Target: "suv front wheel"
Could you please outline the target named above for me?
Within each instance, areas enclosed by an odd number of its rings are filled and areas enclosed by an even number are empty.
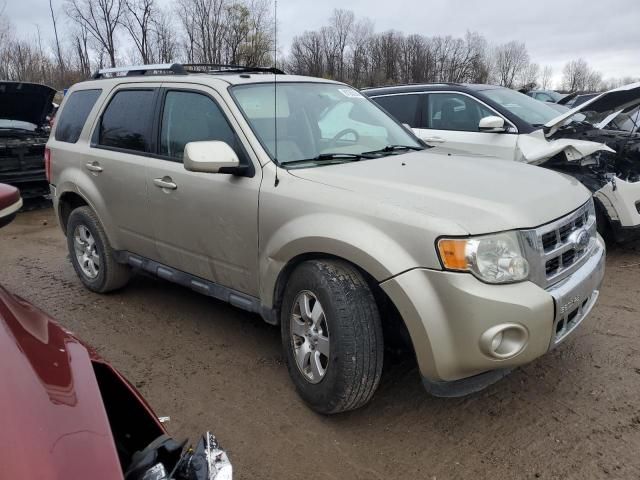
[[[128,281],[130,277],[130,268],[126,265],[119,264],[115,259],[114,251],[109,242],[102,226],[95,213],[88,206],[83,206],[72,211],[69,217],[66,230],[69,254],[74,268],[84,285],[90,290],[101,293],[108,292],[123,287]]]
[[[294,270],[285,289],[281,313],[281,336],[286,355],[289,372],[300,396],[318,413],[331,414],[359,408],[370,400],[380,382],[383,360],[383,337],[380,316],[373,294],[362,275],[357,269],[348,263],[339,261],[320,260],[304,262]]]

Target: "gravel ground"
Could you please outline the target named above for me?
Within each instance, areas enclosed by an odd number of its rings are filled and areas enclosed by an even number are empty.
[[[396,358],[386,363],[381,386],[370,404],[357,411],[328,418],[313,413],[299,401],[283,363],[278,330],[262,322],[260,318],[172,284],[145,276],[137,276],[125,290],[107,295],[96,295],[82,288],[67,257],[65,240],[49,207],[21,213],[15,222],[0,232],[0,283],[40,307],[97,349],[139,388],[158,414],[172,416],[168,427],[173,436],[194,438],[211,428],[228,451],[238,479],[297,479],[304,475],[319,479],[527,479],[640,478],[640,244],[611,249],[607,261],[607,273],[599,303],[577,332],[557,349],[481,393],[460,399],[438,399],[428,396],[421,385],[415,363],[409,358]]]

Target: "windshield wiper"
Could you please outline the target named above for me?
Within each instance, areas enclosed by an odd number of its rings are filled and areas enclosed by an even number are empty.
[[[284,162],[281,164],[285,165],[323,161],[337,160],[352,161],[358,161],[363,158],[373,158],[365,154],[341,153],[338,152],[334,153],[322,153],[315,157],[307,159],[295,160]]]
[[[424,147],[419,146],[397,145],[388,145],[381,149],[365,152],[361,155],[372,155],[384,153],[390,153],[404,151],[408,150],[417,151],[424,150]]]

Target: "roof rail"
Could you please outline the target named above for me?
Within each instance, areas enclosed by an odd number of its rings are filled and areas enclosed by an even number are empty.
[[[453,82],[419,82],[415,83],[408,83],[386,84],[378,86],[369,86],[360,88],[361,91],[373,89],[377,89],[397,87],[408,87],[431,86],[445,85],[448,86],[463,86],[463,83]]]
[[[203,73],[216,73],[220,74],[229,73],[262,73],[285,74],[285,72],[275,67],[256,67],[228,64],[219,64],[197,63],[190,64],[170,63],[160,64],[139,65],[100,69],[92,75],[93,79],[109,78],[119,76],[130,76],[145,75],[157,73],[166,73],[170,72],[174,74]]]
[[[182,66],[186,72],[191,73],[253,73],[251,72],[260,73],[286,74],[280,69],[273,67],[250,66],[233,64],[220,64],[198,63],[194,63],[190,64],[182,64]]]
[[[171,72],[177,74],[182,74],[186,73],[181,64],[178,63],[166,64],[159,64],[139,65],[120,67],[101,69],[92,75],[93,80],[94,79],[106,78],[107,75],[114,76],[124,76],[145,75],[151,72]]]

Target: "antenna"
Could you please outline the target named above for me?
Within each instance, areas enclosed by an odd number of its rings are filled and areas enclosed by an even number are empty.
[[[277,123],[277,74],[275,69],[277,68],[277,0],[274,0],[274,132],[275,142],[274,153],[274,157],[276,168],[275,176],[274,187],[277,187],[279,183],[278,172],[278,146]]]

